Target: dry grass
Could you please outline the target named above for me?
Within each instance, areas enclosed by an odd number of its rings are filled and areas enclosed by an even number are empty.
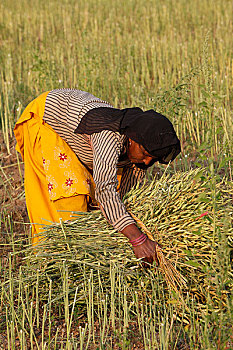
[[[1,231],[4,256],[0,259],[1,287],[0,330],[8,348],[66,349],[85,348],[128,349],[138,341],[143,349],[226,349],[232,347],[232,259],[232,156],[233,152],[232,107],[232,1],[208,0],[148,1],[142,4],[140,0],[116,1],[95,0],[33,1],[3,0],[0,5],[0,62],[1,66],[0,85],[0,115],[7,155],[1,151],[1,189],[4,196],[1,209]],[[126,206],[146,227],[162,247],[165,267],[168,262],[187,280],[187,288],[178,293],[167,287],[166,276],[154,267],[146,271],[140,269],[126,240],[109,226],[99,213],[77,215],[75,222],[61,223],[47,229],[48,240],[43,244],[43,251],[35,255],[18,231],[19,226],[13,221],[25,218],[25,212],[17,209],[9,199],[24,200],[20,172],[15,182],[8,169],[7,157],[12,154],[12,128],[26,104],[43,91],[61,87],[70,87],[89,91],[119,107],[139,106],[145,109],[153,108],[166,114],[173,122],[182,143],[183,153],[166,171],[165,175],[157,183],[153,179],[153,172],[148,174],[149,182],[143,189],[136,189],[126,197]],[[20,169],[21,163],[15,159],[15,167]],[[84,321],[76,322],[82,312]],[[62,328],[56,326],[63,321]],[[6,254],[10,250],[14,256]]]

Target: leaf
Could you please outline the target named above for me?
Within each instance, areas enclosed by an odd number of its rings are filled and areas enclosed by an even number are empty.
[[[210,202],[211,199],[207,197],[203,192],[202,195],[201,193],[197,199],[198,201],[202,202],[206,202],[206,203]]]
[[[200,265],[197,261],[191,260],[188,261],[184,264],[189,265],[193,267],[197,267],[196,268],[200,267]]]
[[[204,97],[209,98],[210,98],[210,94],[206,91],[203,89],[201,91]]]
[[[218,166],[218,169],[222,169],[224,167],[226,167],[224,166],[228,163],[228,159],[227,158],[223,158],[220,162]]]
[[[192,256],[192,252],[189,250],[185,249],[184,251],[187,256]]]
[[[206,101],[203,101],[199,103],[198,106],[199,106],[202,107],[200,106],[207,108],[208,108],[208,105]]]
[[[175,305],[179,303],[179,300],[175,299],[170,299],[166,302],[169,304],[171,304]]]
[[[204,170],[200,171],[195,175],[193,179],[196,180],[202,179],[203,175],[203,171]],[[196,163],[199,164],[200,166],[200,163]]]
[[[208,216],[206,216],[206,219],[211,223],[213,223],[213,220]]]
[[[201,236],[202,234],[201,230],[200,229],[197,231],[191,232],[196,235]]]
[[[217,200],[221,198],[222,195],[220,191],[216,194],[216,198]]]
[[[210,144],[208,142],[204,142],[198,147],[197,151],[199,152],[203,150],[206,150],[210,148]]]
[[[202,167],[201,163],[197,162],[193,163],[196,165],[194,166],[201,167]]]
[[[214,92],[212,94],[215,98],[220,99],[222,99],[226,97],[228,95],[220,95]]]

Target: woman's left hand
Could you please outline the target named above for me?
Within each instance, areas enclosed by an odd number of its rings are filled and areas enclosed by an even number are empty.
[[[152,264],[155,260],[158,267],[158,260],[156,252],[156,245],[158,245],[158,243],[147,238],[147,240],[142,244],[135,247],[133,247],[133,249],[135,256],[139,259],[141,258],[144,263],[143,266],[147,268],[148,264]]]

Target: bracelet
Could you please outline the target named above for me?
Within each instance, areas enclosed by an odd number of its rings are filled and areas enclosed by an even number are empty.
[[[142,244],[146,241],[148,237],[144,234],[140,234],[142,235],[140,236],[136,239],[129,241],[129,243],[131,243],[133,247],[134,247],[138,246]]]

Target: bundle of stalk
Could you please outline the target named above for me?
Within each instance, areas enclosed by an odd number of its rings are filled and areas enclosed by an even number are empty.
[[[141,222],[146,224],[145,232],[149,231],[162,247],[163,251],[175,267],[179,269],[188,282],[189,290],[201,304],[205,304],[207,298],[211,298],[215,303],[216,308],[219,303],[224,303],[227,294],[231,294],[233,285],[232,263],[231,259],[233,246],[232,242],[233,236],[232,220],[233,206],[233,189],[232,182],[222,179],[217,181],[206,174],[203,168],[183,173],[178,173],[171,177],[166,176],[128,195],[126,202],[128,210],[133,212]]]
[[[181,292],[182,288],[187,288],[187,282],[185,278],[179,273],[170,261],[166,259],[163,253],[162,248],[158,245],[156,245],[156,255],[159,267],[163,273],[168,287],[169,289],[169,287],[177,292]],[[144,231],[148,238],[154,241],[154,237],[151,232],[150,232],[139,218],[131,212],[129,211],[131,215],[141,229]]]
[[[161,246],[165,256],[187,281],[189,292],[193,294],[202,308],[208,297],[212,298],[214,305],[218,308],[218,302],[224,303],[228,293],[232,290],[232,275],[230,269],[230,247],[233,235],[232,222],[232,204],[233,188],[225,179],[215,182],[200,170],[193,170],[185,173],[177,173],[172,176],[166,175],[128,193],[125,203],[129,211],[144,224]],[[138,263],[126,239],[112,228],[99,212],[74,214],[75,220],[47,227],[45,232],[46,238],[37,249],[37,255],[34,250],[27,251],[27,268],[22,271],[25,279],[35,282],[38,268],[40,272],[40,280],[47,281],[51,280],[59,286],[62,282],[64,265],[68,268],[70,292],[78,287],[77,298],[81,304],[83,300],[83,284],[90,271],[96,284],[101,276],[106,289],[110,288],[109,268],[114,264],[121,270],[122,274],[131,285],[138,286],[138,277],[145,282],[146,293],[150,293],[150,285],[147,281],[149,272],[139,268]],[[160,280],[160,284],[165,290],[167,285]],[[158,278],[157,271],[153,278]],[[59,287],[56,294],[59,298]]]

